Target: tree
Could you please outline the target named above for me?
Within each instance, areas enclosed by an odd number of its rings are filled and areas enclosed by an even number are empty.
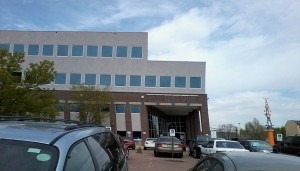
[[[266,139],[266,134],[265,127],[259,123],[258,119],[256,118],[254,118],[252,122],[247,122],[245,125],[245,130],[243,130],[243,136],[247,137],[251,139],[264,140]]]
[[[55,78],[54,62],[43,60],[38,63],[29,63],[28,68],[21,68],[24,61],[25,61],[23,53],[16,53],[12,54],[5,50],[0,50],[0,115],[17,115],[21,116],[26,115],[44,117],[49,117],[54,118],[57,112],[54,107],[58,102],[54,95],[54,91],[49,89],[41,88],[41,86],[49,83]]]
[[[238,136],[236,135],[237,133],[237,127],[232,124],[223,124],[218,126],[218,130],[217,131],[219,135],[217,136],[220,138],[230,139],[234,136]]]
[[[79,117],[80,121],[89,122],[95,122],[101,124],[103,120],[109,116],[108,105],[112,100],[112,95],[108,92],[108,88],[105,88],[102,90],[94,86],[79,84],[81,85],[76,85],[72,86],[71,90],[73,91],[72,95],[75,101],[79,102]]]

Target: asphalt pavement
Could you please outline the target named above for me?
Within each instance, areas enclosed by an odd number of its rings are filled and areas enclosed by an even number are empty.
[[[128,165],[129,171],[185,171],[193,167],[199,160],[189,156],[188,151],[184,152],[183,157],[181,158],[176,157],[174,158],[173,159],[171,155],[166,155],[159,157],[155,157],[153,152],[154,151],[150,149],[148,150],[143,150],[139,153],[137,149],[135,150],[130,150],[130,153],[128,159]]]

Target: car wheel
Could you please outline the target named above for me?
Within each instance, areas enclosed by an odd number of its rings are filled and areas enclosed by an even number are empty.
[[[131,148],[134,150],[135,150],[135,147]]]
[[[183,153],[181,153],[180,155],[179,153],[179,158],[182,158],[183,157]]]
[[[146,146],[145,148],[144,146],[144,150],[147,150]]]
[[[154,153],[155,157],[158,157],[159,155],[155,150]]]

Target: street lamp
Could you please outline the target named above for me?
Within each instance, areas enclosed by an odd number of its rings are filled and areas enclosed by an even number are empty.
[[[238,123],[239,127],[239,132],[238,130],[239,134],[239,137],[241,137],[241,133],[240,130],[241,132],[240,123]]]

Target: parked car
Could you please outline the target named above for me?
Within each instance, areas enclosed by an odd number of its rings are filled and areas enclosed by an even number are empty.
[[[276,153],[283,153],[295,155],[300,156],[300,135],[295,135],[293,136],[289,136],[282,142],[273,146],[273,151]]]
[[[136,145],[135,144],[135,140],[134,142],[133,138],[131,138],[125,137],[124,139],[123,137],[124,144],[127,144],[125,145],[129,148],[127,149],[131,149],[135,150]]]
[[[192,137],[192,138],[189,142],[189,155],[191,155],[195,158],[200,158],[201,154],[201,150],[202,146],[207,144],[211,139],[212,141],[212,138],[210,136],[206,135],[197,135],[199,136]]]
[[[155,146],[155,144],[157,140],[157,138],[146,138],[146,139],[144,143],[144,150],[147,150],[149,148],[154,148]]]
[[[181,158],[183,157],[183,150],[181,142],[178,138],[169,136],[160,136],[155,144],[154,150],[154,154],[156,157],[161,155],[162,154],[173,154],[174,156],[177,155]]]
[[[267,153],[259,153],[229,152],[225,152],[223,153],[215,153],[208,156],[202,159],[193,167],[188,171],[247,171],[260,171],[264,170],[277,171],[285,171],[283,170],[292,171],[299,171],[300,161],[299,157],[290,156],[281,154]]]
[[[245,149],[239,142],[230,140],[211,140],[213,141],[209,141],[206,145],[201,148],[201,156],[204,157],[207,155],[215,153],[224,152],[232,151],[249,152],[249,150]]]
[[[0,159],[1,171],[10,171],[14,170],[21,171],[36,171],[40,170],[47,171],[67,171],[106,170],[110,170],[127,171],[128,169],[126,156],[117,138],[117,136],[108,129],[102,126],[88,123],[84,123],[76,121],[70,121],[38,118],[20,117],[10,117],[0,116],[0,151],[1,149]]]
[[[184,140],[180,140],[182,145],[183,151],[186,151],[186,144]]]
[[[267,142],[259,140],[244,140],[239,142],[241,143],[239,144],[243,145],[243,147],[251,152],[263,152],[268,153],[273,152],[272,146],[270,146]]]

